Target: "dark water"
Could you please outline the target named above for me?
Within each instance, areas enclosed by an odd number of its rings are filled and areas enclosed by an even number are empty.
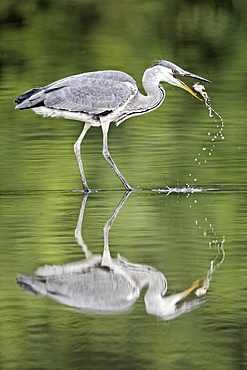
[[[161,369],[242,369],[246,368],[246,261],[247,188],[246,179],[247,155],[246,142],[245,73],[247,57],[244,45],[246,38],[246,1],[192,3],[188,1],[118,2],[48,1],[3,3],[1,8],[1,62],[0,211],[0,278],[1,282],[0,301],[1,332],[0,339],[0,367],[4,369]],[[166,296],[185,291],[196,279],[210,277],[210,284],[203,303],[195,310],[182,314],[173,320],[163,320],[156,315],[148,313],[144,302],[147,286],[127,313],[101,315],[80,312],[46,297],[28,294],[16,284],[17,275],[33,275],[41,266],[75,264],[85,258],[74,236],[83,197],[82,193],[71,191],[82,188],[72,146],[83,128],[80,122],[36,116],[32,111],[14,111],[13,99],[27,89],[44,85],[62,77],[90,70],[119,69],[131,74],[140,85],[143,72],[155,59],[167,58],[185,69],[211,80],[214,84],[206,86],[213,107],[224,120],[224,128],[218,116],[210,117],[204,103],[198,101],[182,90],[166,86],[167,97],[163,105],[152,113],[128,120],[118,127],[112,125],[109,135],[109,148],[114,159],[131,186],[145,190],[132,193],[124,203],[109,232],[109,246],[114,260],[119,254],[133,264],[148,265],[165,275],[168,286]],[[102,156],[102,136],[100,128],[91,128],[82,146],[86,175],[90,187],[100,191],[89,194],[85,207],[82,230],[82,238],[92,253],[102,254],[104,243],[103,228],[124,195],[121,184]],[[187,303],[197,299],[193,292],[186,299]],[[194,81],[185,81],[191,87]]]

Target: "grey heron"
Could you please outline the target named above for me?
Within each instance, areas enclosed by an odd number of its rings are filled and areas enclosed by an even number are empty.
[[[198,99],[201,100],[187,85],[178,78],[180,76],[189,77],[209,83],[212,82],[182,69],[173,63],[162,60],[146,69],[143,75],[142,82],[146,95],[141,94],[138,88],[136,81],[129,75],[121,71],[109,70],[84,73],[64,78],[50,84],[44,87],[37,87],[25,92],[13,101],[17,103],[16,108],[21,109],[26,109],[31,108],[35,113],[43,115],[45,117],[62,117],[68,119],[78,120],[85,122],[84,127],[79,137],[74,145],[74,150],[77,160],[81,176],[84,192],[90,192],[86,179],[81,156],[81,144],[87,132],[91,126],[101,126],[103,137],[103,147],[102,154],[109,163],[121,181],[127,191],[133,190],[119,170],[112,158],[108,149],[108,131],[111,122],[115,122],[117,126],[128,118],[144,114],[152,111],[159,107],[163,102],[165,98],[165,91],[160,82],[166,82],[172,85],[182,88]]]

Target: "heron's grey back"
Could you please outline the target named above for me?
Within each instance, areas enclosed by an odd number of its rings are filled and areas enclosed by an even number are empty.
[[[127,103],[132,97],[136,95],[138,88],[134,79],[126,73],[119,71],[108,71],[90,72],[72,76],[59,80],[44,87],[34,91],[34,93],[25,100],[23,98],[28,94],[24,93],[15,100],[20,102],[17,107],[21,109],[30,108],[42,104],[47,107],[57,109],[66,110],[74,112],[83,112],[96,115],[107,113],[120,107]]]
[[[116,273],[112,270],[105,269],[100,267],[91,267],[88,271],[81,273],[69,275],[53,276],[42,277],[33,275],[18,275],[18,285],[30,293],[43,295],[73,307],[94,311],[118,311],[125,310],[133,304],[139,296],[139,290],[137,286],[134,282],[127,279],[121,274]]]

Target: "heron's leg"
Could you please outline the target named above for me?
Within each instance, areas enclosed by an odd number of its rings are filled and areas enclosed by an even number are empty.
[[[108,132],[110,124],[110,122],[102,122],[102,126],[101,124],[103,135],[103,148],[102,153],[104,157],[108,162],[117,175],[127,191],[131,191],[133,190],[127,182],[121,173],[118,169],[115,163],[112,158],[108,149]]]
[[[81,176],[84,192],[89,192],[90,190],[88,187],[84,171],[81,155],[81,143],[87,132],[91,126],[91,124],[87,123],[85,123],[84,127],[78,139],[77,140],[74,145],[74,150],[78,164]]]

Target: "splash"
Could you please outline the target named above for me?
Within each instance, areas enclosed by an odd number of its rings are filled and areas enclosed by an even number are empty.
[[[216,140],[220,138],[224,141],[224,136],[223,132],[224,128],[224,122],[221,116],[213,109],[211,105],[210,98],[205,90],[205,88],[202,84],[196,83],[192,86],[196,92],[200,93],[204,100],[205,105],[208,110],[210,118],[214,118],[216,125],[216,130],[213,132],[208,132],[207,135],[209,138],[208,144],[203,146],[196,156],[194,160],[198,165],[205,164],[207,163],[209,157],[212,156],[214,150],[216,146]],[[188,175],[193,182],[195,183],[199,180],[190,173]],[[191,186],[187,181],[186,185],[189,189]]]
[[[212,107],[210,102],[211,98],[210,98],[205,90],[205,88],[202,84],[196,83],[193,86],[194,90],[200,93],[204,100],[205,105],[207,108],[209,113],[209,117],[214,119],[215,123],[217,123],[217,119],[219,119],[221,123],[217,125],[217,132],[215,133],[208,132],[208,136],[212,136],[211,141],[210,139],[211,145],[212,146],[208,149],[207,147],[203,147],[202,150],[203,152],[208,151],[208,156],[212,155],[212,153],[215,147],[215,144],[213,144],[219,136],[220,138],[224,140],[224,136],[223,132],[224,128],[224,122],[222,118]],[[195,157],[195,161],[200,165],[202,161]],[[205,164],[207,161],[205,158],[203,161]],[[198,156],[202,155],[198,152]]]
[[[181,194],[187,194],[188,197],[190,194],[204,192],[211,191],[215,191],[218,189],[214,188],[209,188],[193,187],[188,184],[185,185],[187,186],[179,187],[172,187],[166,186],[166,188],[164,189],[150,189],[154,192],[165,193],[167,193],[167,195],[174,193]]]

